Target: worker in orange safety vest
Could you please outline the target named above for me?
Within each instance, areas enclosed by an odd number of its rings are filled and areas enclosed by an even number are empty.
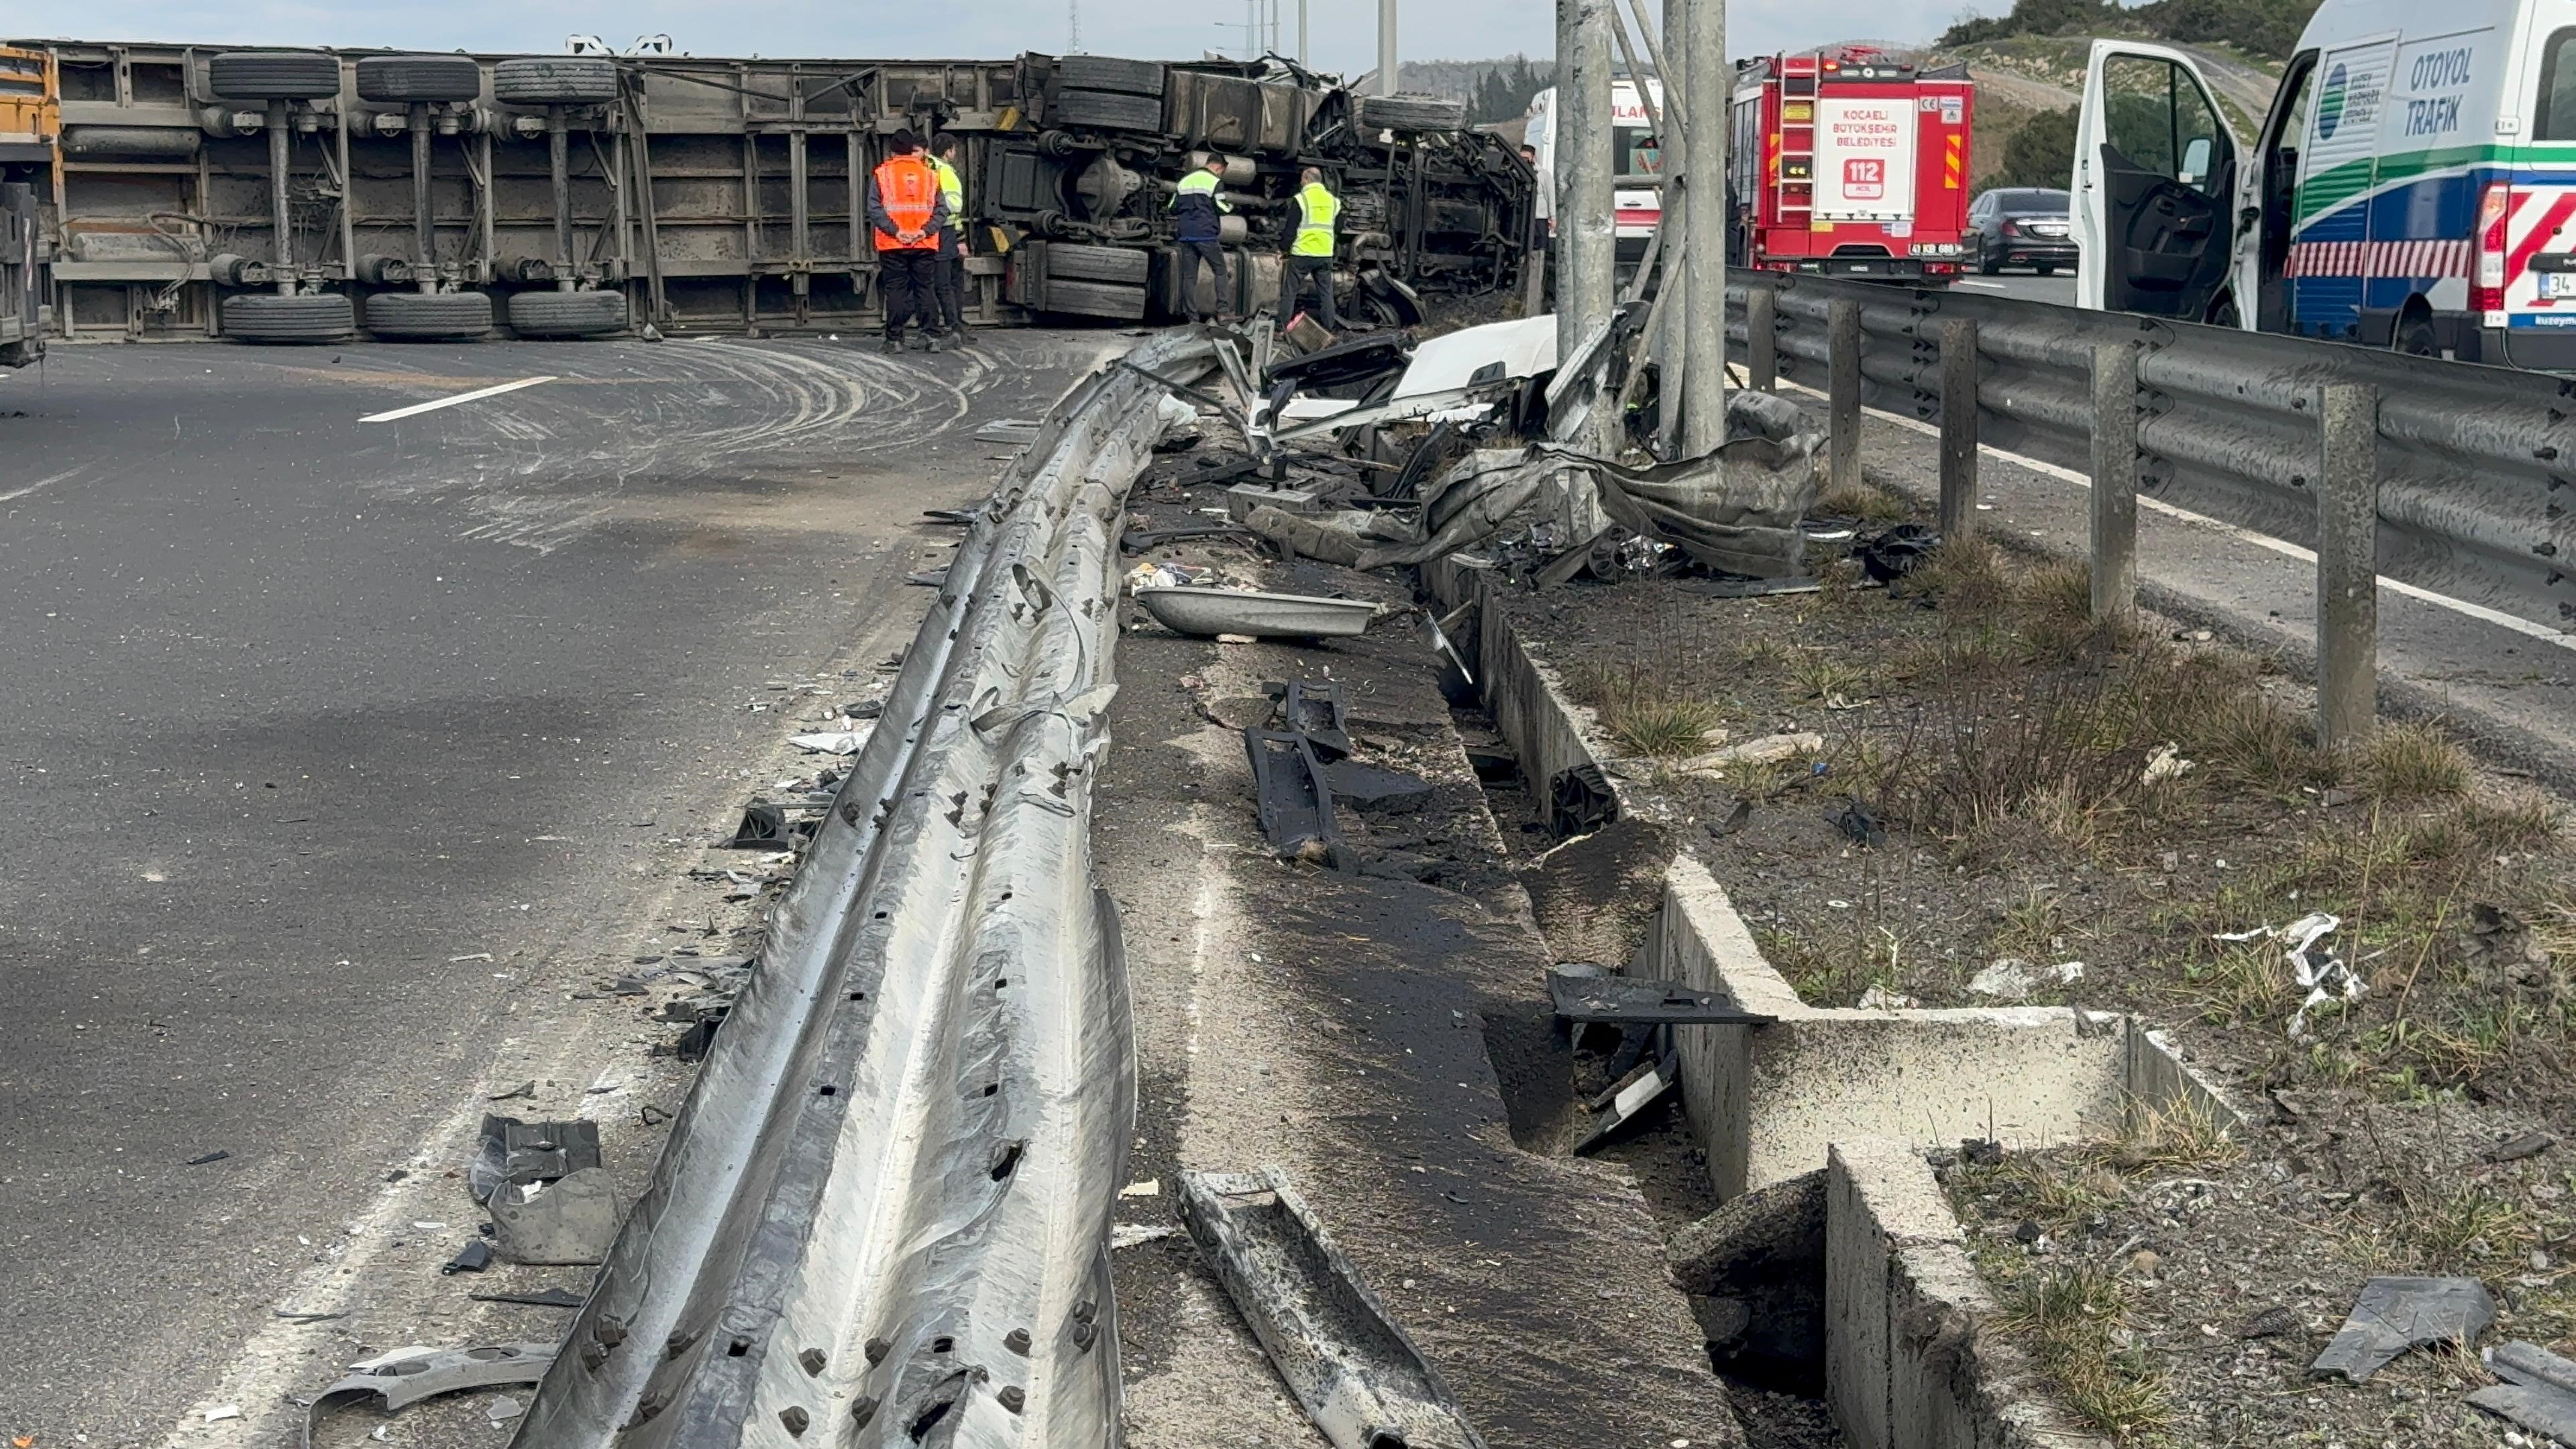
[[[874,229],[885,324],[885,351],[892,353],[903,351],[906,323],[919,318],[923,347],[936,352],[944,347],[937,299],[940,235],[950,216],[937,169],[920,154],[920,137],[904,128],[889,137],[890,157],[872,173],[867,196],[867,214]]]

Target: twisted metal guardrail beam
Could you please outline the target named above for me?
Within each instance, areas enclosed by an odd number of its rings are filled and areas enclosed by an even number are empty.
[[[1106,1446],[1118,1436],[1119,1368],[1106,1239],[1134,1113],[1134,1047],[1115,910],[1090,882],[1089,803],[1112,678],[1119,527],[1126,495],[1160,432],[1158,378],[1190,383],[1216,366],[1211,337],[1186,329],[1155,336],[1069,393],[1002,479],[964,541],[899,673],[882,716],[774,916],[759,968],[716,1039],[652,1175],[513,1442],[517,1449],[947,1445]]]

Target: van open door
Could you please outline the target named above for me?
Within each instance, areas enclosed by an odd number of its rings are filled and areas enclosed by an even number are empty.
[[[2092,45],[2077,131],[2073,222],[2079,246],[2077,297],[2081,306],[2201,321],[2218,319],[2238,244],[2240,147],[2196,65],[2178,50],[2126,40],[2095,40]]]

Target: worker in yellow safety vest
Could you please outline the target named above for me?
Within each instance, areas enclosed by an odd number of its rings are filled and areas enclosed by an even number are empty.
[[[1301,172],[1301,187],[1294,199],[1296,204],[1295,223],[1287,232],[1286,254],[1283,260],[1277,322],[1283,330],[1292,321],[1308,280],[1311,276],[1320,298],[1315,314],[1326,330],[1338,329],[1334,282],[1335,229],[1341,202],[1323,183],[1321,170],[1309,166]]]
[[[964,218],[965,200],[963,183],[955,164],[959,149],[956,136],[943,133],[933,139],[931,160],[948,212],[947,225],[940,232],[936,298],[950,336],[962,344],[967,328],[961,311],[965,288],[963,263],[966,235]]]

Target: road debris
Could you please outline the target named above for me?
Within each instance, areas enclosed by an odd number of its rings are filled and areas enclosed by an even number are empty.
[[[2402,1353],[2436,1344],[2453,1343],[2465,1351],[2494,1324],[2495,1308],[2485,1286],[2473,1277],[2374,1277],[2365,1283],[2347,1319],[2309,1368],[2311,1379],[2338,1379],[2355,1385],[2366,1381]]]
[[[2488,1368],[2507,1382],[2481,1389],[2468,1396],[2468,1404],[2560,1443],[2576,1442],[2576,1363],[2534,1344],[2518,1340],[2497,1346],[2483,1355]]]
[[[1975,974],[1965,988],[1973,994],[2004,1000],[2017,1001],[2026,999],[2043,984],[2070,985],[2084,976],[2085,964],[2080,961],[2068,961],[2039,969],[2023,959],[2009,957],[1996,960]]]
[[[1266,838],[1281,855],[1339,869],[1351,864],[1334,816],[1329,785],[1310,742],[1299,732],[1246,728],[1243,736],[1254,779],[1257,815]]]
[[[186,1161],[184,1165],[192,1167],[208,1165],[229,1159],[232,1155],[228,1150],[217,1150]]]
[[[1364,633],[1377,614],[1377,606],[1367,601],[1193,586],[1157,586],[1136,590],[1135,599],[1159,623],[1175,632],[1198,637],[1311,638],[1354,636]]]
[[[1169,1224],[1155,1225],[1118,1224],[1113,1227],[1110,1245],[1114,1251],[1174,1237],[1180,1230]]]
[[[1437,1373],[1295,1193],[1281,1168],[1246,1174],[1187,1172],[1181,1176],[1180,1211],[1189,1233],[1299,1403],[1334,1449],[1483,1449],[1483,1442]]]
[[[328,1409],[346,1406],[368,1397],[381,1398],[385,1413],[397,1412],[426,1398],[480,1388],[537,1383],[550,1365],[555,1351],[548,1345],[522,1342],[443,1350],[419,1345],[398,1349],[350,1364],[350,1374],[332,1383],[309,1403],[303,1429],[303,1449],[311,1449],[315,1427]]]
[[[2238,945],[2268,938],[2283,944],[2298,985],[2307,990],[2286,1031],[2294,1041],[2307,1035],[2306,1014],[2313,1008],[2338,998],[2347,1003],[2360,999],[2366,987],[2351,965],[2328,950],[2321,961],[2310,961],[2310,953],[2321,939],[2340,928],[2340,917],[2317,911],[2280,928],[2260,927],[2251,930],[2213,935],[2215,941]]]
[[[561,1178],[602,1165],[598,1123],[584,1120],[526,1122],[516,1118],[485,1114],[478,1137],[477,1150],[468,1163],[468,1187],[477,1202],[487,1201],[502,1185],[519,1185]]]
[[[838,756],[854,755],[863,748],[874,729],[873,721],[861,721],[844,730],[791,735],[788,742],[799,749]]]
[[[622,1216],[607,1171],[591,1166],[548,1183],[505,1186],[493,1193],[487,1205],[492,1214],[497,1252],[507,1261],[532,1265],[594,1265],[602,1261],[615,1239]]]
[[[1604,1115],[1590,1134],[1573,1148],[1575,1155],[1585,1155],[1611,1142],[1660,1100],[1677,1089],[1680,1081],[1678,1055],[1668,1050],[1659,1060],[1623,1085],[1593,1100],[1590,1110]]]
[[[2180,757],[2178,744],[2166,743],[2153,750],[2142,772],[2142,783],[2152,785],[2177,780],[2194,767],[2194,762]]]
[[[491,1245],[479,1239],[468,1244],[440,1268],[443,1276],[469,1272],[478,1273],[485,1271],[493,1260],[494,1255]]]
[[[2502,1164],[2536,1156],[2556,1145],[2556,1139],[2549,1134],[2538,1132],[2525,1132],[2504,1140],[2483,1154],[2485,1160],[2491,1163]]]
[[[580,1307],[584,1300],[581,1296],[562,1289],[548,1289],[535,1291],[509,1292],[482,1292],[468,1293],[469,1300],[568,1309]]]

